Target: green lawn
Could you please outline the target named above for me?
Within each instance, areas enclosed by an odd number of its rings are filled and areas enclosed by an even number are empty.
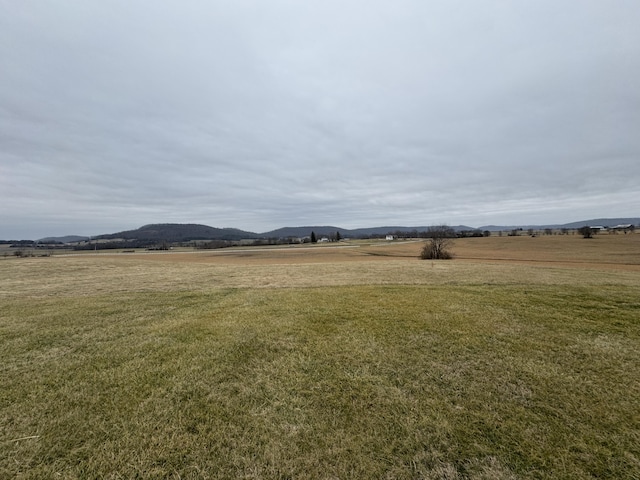
[[[640,285],[556,285],[548,284],[450,285],[364,285],[293,288],[214,288],[195,291],[110,293],[39,296],[4,295],[0,303],[0,478],[500,478],[640,478]]]

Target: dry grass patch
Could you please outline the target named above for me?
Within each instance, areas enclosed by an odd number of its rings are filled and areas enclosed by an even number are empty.
[[[75,297],[10,298],[2,303],[0,420],[3,451],[0,476],[8,478],[79,477],[126,478],[502,478],[631,478],[640,475],[637,406],[640,399],[639,368],[639,286],[467,285],[359,286],[273,289],[219,289],[197,292],[113,293]]]
[[[580,235],[558,235],[529,237],[530,236],[474,238],[460,239],[456,241],[456,253],[459,258],[490,260],[549,262],[569,264],[618,265],[640,266],[640,234],[600,234],[591,239],[585,239]]]
[[[146,256],[91,255],[40,259],[11,259],[1,262],[0,307],[0,478],[633,478],[640,477],[640,383],[636,372],[640,371],[640,276],[635,270],[617,270],[591,263],[573,265],[494,261],[427,262],[401,255],[420,244],[397,244],[323,253],[313,261],[287,261],[280,256],[218,262],[216,255]],[[394,254],[387,257],[365,253],[378,248]],[[343,263],[336,255],[350,255]]]
[[[605,264],[574,264],[568,266],[562,263],[541,264],[537,262],[473,261],[421,261],[413,257],[384,257],[367,255],[342,262],[335,258],[325,262],[267,262],[249,263],[235,257],[231,263],[226,256],[224,262],[217,262],[218,256],[180,255],[147,255],[125,257],[115,255],[14,259],[0,262],[4,277],[0,285],[0,298],[18,296],[78,296],[114,293],[200,291],[224,288],[279,288],[358,285],[439,285],[532,284],[637,285],[640,280],[640,267],[627,269],[613,268]]]

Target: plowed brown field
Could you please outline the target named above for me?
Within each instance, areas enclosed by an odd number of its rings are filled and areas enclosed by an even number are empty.
[[[640,234],[599,235],[592,239],[585,239],[578,235],[558,235],[534,237],[524,236],[455,239],[452,249],[456,260],[516,263],[543,263],[571,267],[598,267],[640,271]],[[175,262],[261,265],[278,264],[326,263],[399,259],[415,260],[419,255],[424,241],[364,242],[351,241],[323,246],[286,246],[282,247],[225,249],[155,254],[127,254],[126,256],[166,262]]]

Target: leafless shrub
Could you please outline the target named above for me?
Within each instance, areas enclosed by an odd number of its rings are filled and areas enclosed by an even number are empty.
[[[427,232],[428,239],[421,252],[420,258],[432,260],[439,259],[450,259],[454,257],[450,251],[450,249],[453,243],[453,238],[455,238],[455,232],[452,228],[445,225],[441,225],[439,226],[430,227]]]

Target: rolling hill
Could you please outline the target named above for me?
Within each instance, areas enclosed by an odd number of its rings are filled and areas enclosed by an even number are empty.
[[[111,234],[99,235],[93,239],[113,240],[117,239],[147,241],[155,242],[159,241],[176,242],[183,242],[195,240],[235,240],[261,238],[257,233],[243,231],[238,229],[226,228],[221,229],[199,224],[149,224],[134,230],[124,231]]]
[[[195,240],[219,240],[234,241],[250,239],[270,238],[309,237],[312,231],[319,237],[332,235],[339,231],[343,238],[357,238],[398,232],[425,231],[430,227],[424,226],[388,226],[352,229],[348,229],[334,226],[315,226],[285,227],[262,233],[251,232],[233,228],[217,228],[200,224],[186,224],[167,223],[163,224],[149,224],[136,229],[91,237],[95,239],[110,240],[134,240],[144,242],[185,242]],[[559,229],[563,228],[574,229],[586,225],[611,227],[622,224],[640,225],[640,217],[628,217],[626,218],[602,218],[585,220],[563,224],[531,225],[487,225],[475,228],[463,225],[450,227],[457,231],[472,230],[507,231],[517,229],[534,229],[539,230],[547,228]],[[38,240],[41,242],[52,242],[69,243],[87,240],[89,237],[73,236],[49,237]]]

